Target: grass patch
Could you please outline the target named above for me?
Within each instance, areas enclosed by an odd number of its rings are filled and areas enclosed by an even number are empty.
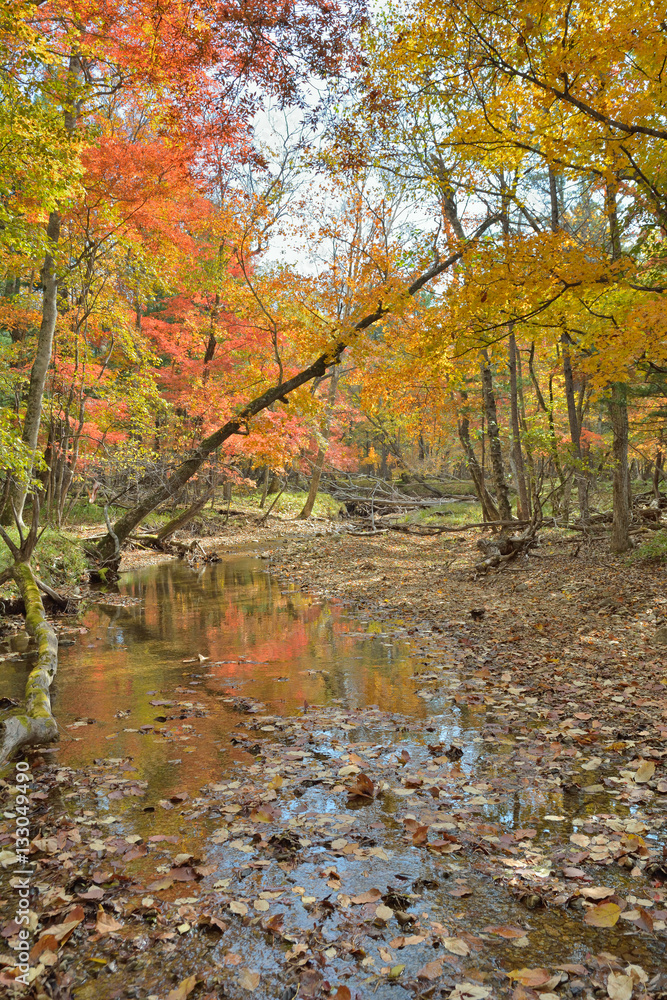
[[[651,534],[649,538],[641,543],[628,557],[632,561],[662,562],[667,561],[667,530],[663,529]]]
[[[71,509],[68,511],[66,520],[68,525],[91,526],[97,526],[106,527],[104,512],[103,508],[95,503],[91,503],[86,499],[81,499],[72,505]],[[109,508],[109,517],[112,524],[124,513],[126,509],[112,505]]]
[[[87,568],[85,555],[79,541],[74,537],[64,532],[55,529],[47,528],[42,535],[31,560],[32,567],[38,576],[56,589],[63,584],[76,584],[85,576]],[[0,572],[13,564],[13,558],[7,547],[3,543],[0,549]],[[14,542],[19,545],[18,533],[15,528],[7,528],[7,532]]]
[[[444,504],[436,509],[426,508],[408,512],[401,517],[396,519],[396,523],[412,524],[424,526],[458,527],[468,523],[477,523],[483,520],[481,505],[477,502],[467,502],[463,501]]]
[[[272,513],[287,517],[297,517],[304,505],[308,495],[306,491],[291,489],[284,491],[273,508]],[[337,519],[342,503],[326,493],[317,493],[312,515],[328,519]],[[239,491],[238,497],[234,497],[231,502],[232,507],[237,506],[257,508],[258,513],[262,494],[262,488]],[[264,506],[264,511],[268,510],[275,498],[275,494],[268,494]],[[224,511],[227,501],[219,500],[216,505]]]

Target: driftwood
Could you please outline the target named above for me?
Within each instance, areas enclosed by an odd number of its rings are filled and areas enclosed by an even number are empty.
[[[493,568],[499,567],[526,553],[537,544],[536,534],[539,524],[535,523],[528,526],[525,531],[518,535],[509,536],[502,534],[495,538],[478,540],[477,548],[485,554],[486,558],[475,564],[474,570],[478,573],[484,573]]]
[[[67,599],[63,597],[56,591],[40,579],[35,577],[35,582],[38,588],[63,610],[65,610],[67,606]]]
[[[21,746],[46,743],[55,740],[58,735],[57,723],[51,712],[50,688],[57,671],[58,657],[58,643],[56,633],[47,620],[37,583],[27,563],[16,563],[13,569],[13,576],[24,600],[26,612],[26,630],[37,641],[38,653],[37,663],[31,671],[26,682],[24,712],[5,718],[0,749],[0,763],[7,761]]]

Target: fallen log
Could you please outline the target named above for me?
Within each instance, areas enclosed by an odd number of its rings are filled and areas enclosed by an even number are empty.
[[[214,490],[210,488],[203,496],[199,498],[189,507],[184,511],[179,514],[157,531],[156,536],[159,543],[163,543],[180,528],[187,523],[197,514],[201,511],[208,501],[213,496]]]
[[[58,643],[55,631],[47,620],[37,583],[28,564],[20,562],[14,565],[12,573],[21,593],[26,608],[26,631],[37,641],[38,653],[37,662],[27,678],[25,693],[25,707],[22,713],[13,715],[5,719],[0,748],[0,763],[6,762],[21,746],[46,743],[55,740],[58,735],[58,727],[51,710],[50,688],[57,671],[58,653]]]
[[[533,523],[520,535],[509,536],[502,534],[495,538],[477,540],[477,548],[485,554],[486,558],[474,565],[474,570],[478,573],[486,573],[489,569],[502,566],[516,558],[520,555],[527,554],[529,550],[538,544],[536,534],[539,527],[539,523]]]
[[[453,533],[466,531],[475,528],[484,528],[511,527],[516,528],[529,525],[530,521],[495,521],[470,523],[455,527],[445,526],[427,525],[419,526],[411,523],[405,524],[389,525],[388,530],[400,531],[409,534],[426,536],[444,533]],[[415,526],[418,530],[412,530]]]

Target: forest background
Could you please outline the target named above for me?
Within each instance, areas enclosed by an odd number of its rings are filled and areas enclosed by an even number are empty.
[[[613,483],[612,549],[622,553],[633,545],[632,477],[644,477],[659,510],[664,470],[667,358],[664,309],[667,120],[664,113],[667,24],[659,4],[518,3],[408,2],[371,9],[316,0],[293,4],[139,2],[122,8],[99,1],[36,4],[10,1],[1,13],[0,200],[0,427],[2,520],[23,527],[30,508],[58,531],[93,499],[109,530],[86,555],[98,568],[117,564],[121,547],[144,519],[165,503],[256,479],[268,490],[275,475],[312,488],[302,514],[310,515],[323,469],[467,479],[475,489],[484,520],[504,532],[514,522],[586,526],[599,515],[595,489]],[[10,530],[18,561],[30,552]]]

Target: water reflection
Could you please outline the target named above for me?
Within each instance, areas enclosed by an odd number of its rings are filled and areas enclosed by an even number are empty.
[[[61,763],[77,767],[97,758],[129,756],[151,780],[159,779],[164,791],[190,773],[200,782],[221,769],[221,751],[240,716],[230,698],[237,696],[266,705],[266,713],[291,714],[307,704],[341,703],[352,708],[372,704],[422,717],[427,713],[424,703],[417,695],[407,646],[389,644],[337,605],[279,589],[259,559],[235,557],[195,571],[182,562],[165,563],[123,576],[117,593],[93,606],[81,619],[82,633],[73,646],[61,648],[59,670],[53,689],[54,710],[62,733],[57,756]],[[27,666],[24,661],[9,660],[0,685],[0,694],[21,698]],[[183,703],[187,718],[155,722],[176,712],[150,703],[174,698]],[[187,731],[195,713],[197,733]],[[85,719],[95,720],[85,727],[75,725]],[[181,759],[179,768],[169,762]]]

